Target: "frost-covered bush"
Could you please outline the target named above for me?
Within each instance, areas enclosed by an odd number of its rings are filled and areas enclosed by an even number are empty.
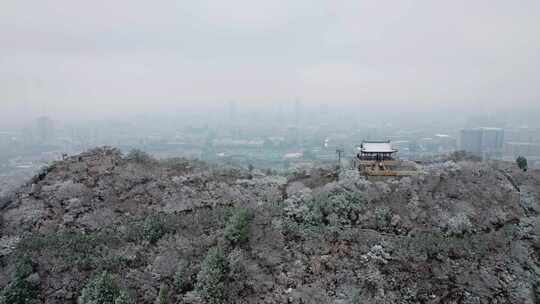
[[[347,303],[348,304],[361,304],[362,302],[362,294],[360,289],[358,289],[356,288],[352,290],[350,299],[349,300]]]
[[[157,298],[155,302],[157,303],[155,304],[167,304],[168,302],[169,288],[166,284],[162,284]]]
[[[471,153],[461,150],[460,151],[456,151],[451,153],[448,157],[448,159],[454,161],[454,162],[465,161],[470,161],[479,162],[482,160],[481,157],[479,157]]]
[[[462,235],[464,234],[472,231],[472,224],[469,219],[468,216],[462,213],[461,213],[449,218],[447,225],[447,234],[452,235]]]
[[[285,215],[288,217],[299,220],[303,218],[305,214],[310,210],[308,206],[313,199],[312,194],[308,191],[301,191],[294,196],[287,198],[284,202],[284,206],[283,210]]]
[[[64,231],[49,233],[41,235],[37,234],[32,234],[24,238],[18,243],[17,250],[20,252],[48,253],[54,255],[62,261],[64,267],[77,267],[83,269],[87,269],[99,266],[103,266],[102,261],[103,256],[99,249],[102,246],[107,246],[115,241],[115,235],[112,233],[84,233],[74,230],[68,230]]]
[[[225,239],[230,242],[231,245],[235,245],[243,243],[247,241],[249,237],[249,231],[250,213],[248,209],[241,208],[236,210],[230,218],[225,228],[224,235]]]
[[[89,189],[83,184],[79,183],[73,183],[72,181],[68,181],[68,182],[63,183],[55,193],[56,197],[60,200],[66,200],[74,198],[79,198],[83,197],[89,193]]]
[[[346,225],[353,225],[357,222],[359,215],[363,208],[364,204],[359,194],[352,192],[342,192],[344,193],[333,194],[321,199],[325,202],[322,205],[322,213],[327,217],[333,214],[339,218],[340,222],[339,224]]]
[[[389,226],[392,219],[392,214],[390,209],[386,207],[379,207],[375,209],[375,222],[378,229],[383,229]]]
[[[107,272],[103,272],[88,282],[82,291],[78,301],[79,304],[114,304],[118,301],[125,301],[121,298],[125,297],[116,283],[113,277]]]
[[[351,190],[356,188],[358,183],[361,178],[360,177],[359,171],[355,169],[351,170],[345,170],[339,173],[338,184],[342,188]]]
[[[143,224],[143,235],[144,239],[151,243],[157,242],[162,236],[166,234],[167,230],[165,226],[165,221],[161,216],[157,215],[151,215],[146,218]]]
[[[135,302],[127,292],[123,291],[121,291],[119,295],[115,300],[114,304],[135,304]]]
[[[212,304],[219,304],[226,303],[226,284],[228,269],[228,263],[222,249],[218,247],[211,248],[201,265],[201,269],[197,277],[196,289],[199,295],[209,303]]]
[[[19,259],[16,264],[14,277],[10,284],[8,284],[0,294],[0,304],[26,304],[37,303],[37,298],[38,292],[37,288],[28,281],[27,277],[33,273],[33,266],[30,258],[25,256]]]
[[[445,162],[439,163],[435,163],[427,165],[426,165],[422,168],[428,173],[432,175],[437,175],[442,173],[455,172],[462,170],[465,165],[461,163],[457,163],[454,161],[450,160]]]
[[[364,203],[358,193],[350,192],[342,192],[338,193],[334,193],[324,194],[316,198],[313,202],[311,210],[313,215],[319,218],[322,223],[331,224],[341,226],[348,226],[357,224],[358,218],[364,207]]]
[[[126,159],[133,162],[140,164],[151,164],[156,163],[156,160],[151,156],[147,153],[141,150],[137,149],[133,149],[127,154]]]
[[[364,201],[358,193],[346,191],[340,191],[336,192],[325,192],[301,204],[292,212],[290,207],[285,209],[285,213],[307,228],[313,228],[325,226],[337,227],[350,226],[358,224],[359,216],[365,206]]]
[[[192,272],[190,271],[189,264],[187,261],[183,260],[178,263],[177,269],[174,275],[174,286],[178,292],[182,293],[190,289],[191,288],[193,283],[191,277]]]
[[[367,261],[365,262],[374,261],[377,263],[384,264],[386,264],[390,258],[390,256],[385,250],[383,246],[379,244],[372,246],[368,253],[364,255],[362,255],[362,260]]]
[[[247,278],[248,276],[246,268],[246,257],[243,250],[239,248],[235,248],[228,256],[228,265],[229,271],[227,276],[229,283],[227,287],[228,294],[228,298],[232,299],[236,298],[250,288],[247,284]]]
[[[289,237],[287,238],[294,239],[299,238],[302,234],[302,225],[293,219],[288,217],[285,217],[279,224],[281,230],[283,235]]]
[[[152,214],[147,216],[144,220],[137,222],[130,223],[127,228],[125,237],[129,240],[138,242],[141,241],[146,241],[152,244],[156,243],[160,239],[169,231],[166,215],[162,214]]]

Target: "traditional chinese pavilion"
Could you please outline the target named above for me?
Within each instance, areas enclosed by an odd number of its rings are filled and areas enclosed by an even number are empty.
[[[394,154],[398,151],[393,148],[390,141],[363,141],[360,147],[360,151],[357,156],[361,161],[385,161],[394,160]]]

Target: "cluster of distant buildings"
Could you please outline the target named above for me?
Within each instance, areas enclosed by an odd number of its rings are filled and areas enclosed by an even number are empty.
[[[519,156],[523,156],[529,159],[530,163],[540,165],[540,134],[537,130],[525,128],[511,129],[507,129],[488,127],[474,128],[460,130],[460,141],[459,149],[463,150],[480,157],[483,159],[500,159],[509,161],[513,161]]]
[[[463,150],[480,157],[483,159],[500,159],[503,157],[504,137],[504,130],[501,128],[494,128],[483,127],[479,128],[461,129],[460,136],[460,150]]]
[[[460,149],[464,150],[485,158],[501,158],[506,157],[529,156],[531,157],[540,156],[540,142],[536,141],[540,134],[537,134],[523,130],[505,130],[501,128],[490,128],[485,127],[481,128],[474,128],[461,130],[460,137]]]
[[[64,153],[73,154],[98,145],[111,145],[127,151],[133,148],[141,149],[160,157],[180,156],[197,158],[212,162],[231,162],[243,165],[249,164],[258,167],[288,167],[292,165],[316,162],[335,162],[339,158],[349,159],[355,152],[361,140],[390,139],[401,160],[427,160],[459,150],[464,150],[483,159],[499,159],[513,161],[519,156],[526,156],[531,167],[540,165],[540,129],[530,128],[511,128],[483,127],[459,129],[454,126],[419,126],[406,128],[389,124],[375,125],[350,123],[346,120],[335,124],[317,120],[300,122],[301,107],[297,101],[288,120],[277,122],[271,119],[258,121],[238,119],[235,104],[230,105],[229,118],[211,125],[198,123],[186,124],[173,121],[160,123],[156,120],[149,120],[72,125],[56,124],[49,117],[41,116],[21,130],[0,132],[0,169],[16,168],[39,164],[59,157]]]

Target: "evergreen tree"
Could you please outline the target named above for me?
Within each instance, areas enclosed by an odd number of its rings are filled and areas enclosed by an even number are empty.
[[[120,295],[120,291],[116,283],[113,278],[109,273],[105,271],[98,275],[88,282],[82,291],[81,295],[79,298],[79,304],[114,304],[117,299]]]
[[[525,157],[521,156],[519,156],[516,160],[516,162],[519,168],[524,171],[527,171],[528,167],[527,159]]]
[[[225,286],[228,269],[227,261],[221,248],[216,247],[209,250],[209,251],[204,261],[202,262],[201,269],[197,277],[197,284],[196,288],[199,295],[211,304],[219,304],[226,303],[226,286]]]

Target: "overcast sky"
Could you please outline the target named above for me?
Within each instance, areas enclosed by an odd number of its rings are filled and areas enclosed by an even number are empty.
[[[482,109],[529,106],[540,103],[540,0],[451,0],[446,1],[366,0],[242,0],[150,1],[128,0],[2,0],[0,4],[0,86],[1,120],[12,119],[22,113],[57,115],[93,116],[160,109],[166,111],[177,105],[215,103],[235,100],[239,103],[267,103],[300,99],[305,103],[342,103],[394,105],[417,107],[464,106]]]

